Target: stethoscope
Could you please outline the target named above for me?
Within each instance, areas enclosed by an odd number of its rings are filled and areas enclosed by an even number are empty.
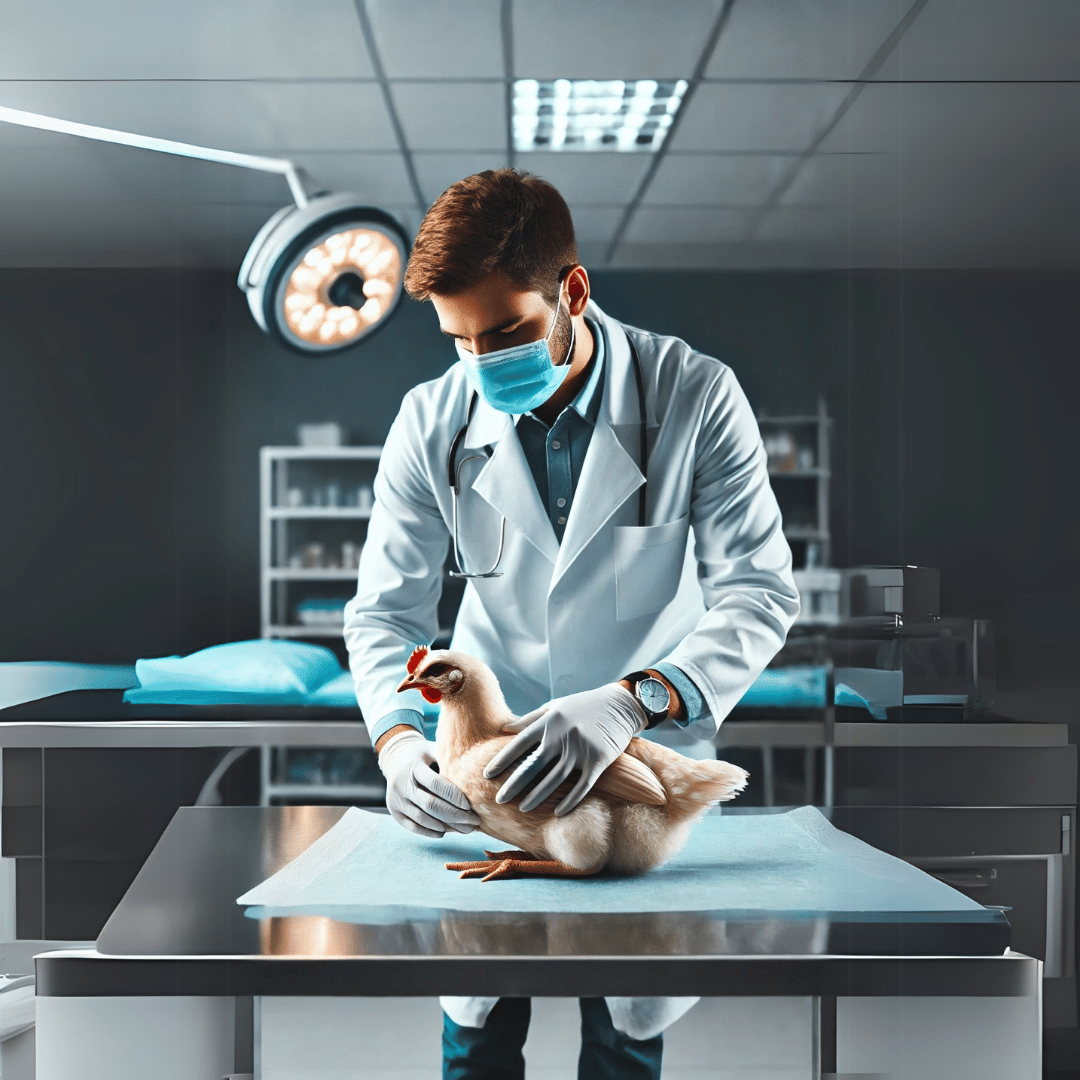
[[[447,461],[447,477],[452,496],[452,528],[454,559],[458,570],[449,570],[450,577],[467,579],[500,577],[504,574],[498,570],[504,551],[506,526],[505,514],[501,520],[498,551],[492,567],[484,572],[470,573],[465,570],[460,550],[458,526],[461,467],[471,460],[488,460],[493,452],[490,445],[483,448],[485,453],[471,454],[457,462],[457,454],[467,434],[479,396],[474,390],[470,400],[465,424],[460,428],[451,444]],[[647,457],[647,415],[642,372],[637,350],[628,334],[627,339],[635,374],[640,416],[640,466],[643,476],[643,481],[639,489],[638,524],[643,528],[646,517]]]

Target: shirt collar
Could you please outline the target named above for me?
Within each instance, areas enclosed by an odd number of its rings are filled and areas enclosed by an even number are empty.
[[[602,395],[603,379],[603,365],[605,353],[603,334],[598,325],[591,319],[585,319],[593,337],[594,347],[589,376],[585,384],[567,408],[572,408],[582,418],[594,426],[598,417]],[[539,420],[532,411],[522,415]],[[515,424],[521,417],[515,415],[513,419]]]
[[[588,380],[570,405],[580,416],[594,426],[598,417],[603,384],[604,342],[603,334],[598,326],[590,320],[586,320],[594,341],[594,353],[592,367]]]

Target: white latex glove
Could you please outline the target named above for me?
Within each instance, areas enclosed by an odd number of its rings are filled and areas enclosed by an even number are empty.
[[[648,725],[646,713],[634,695],[618,683],[610,683],[598,688],[555,699],[506,726],[504,730],[520,733],[485,766],[484,777],[490,779],[505,771],[514,761],[539,743],[499,790],[495,800],[502,804],[511,801],[550,763],[556,763],[547,774],[520,803],[521,811],[533,810],[558,787],[575,768],[581,771],[581,778],[555,809],[556,816],[566,815],[581,801],[604,771],[625,749],[631,739]]]
[[[442,837],[448,828],[460,833],[469,833],[480,825],[480,819],[473,811],[466,795],[452,782],[442,777],[430,767],[436,760],[430,744],[418,731],[400,732],[388,740],[379,752],[378,763],[387,781],[386,804],[394,821],[413,832],[430,837]]]

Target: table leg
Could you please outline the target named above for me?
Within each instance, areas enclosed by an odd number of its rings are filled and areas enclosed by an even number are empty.
[[[241,1076],[254,1073],[255,1035],[255,999],[250,996],[236,996],[234,1004],[234,1073]]]
[[[812,1018],[811,1023],[811,1080],[829,1080],[836,1076],[836,998],[833,994],[811,997]]]

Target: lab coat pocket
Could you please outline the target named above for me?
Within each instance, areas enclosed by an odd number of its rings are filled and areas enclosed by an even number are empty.
[[[651,526],[615,526],[616,615],[620,622],[660,611],[676,595],[685,559],[689,525],[689,514],[672,522]]]

